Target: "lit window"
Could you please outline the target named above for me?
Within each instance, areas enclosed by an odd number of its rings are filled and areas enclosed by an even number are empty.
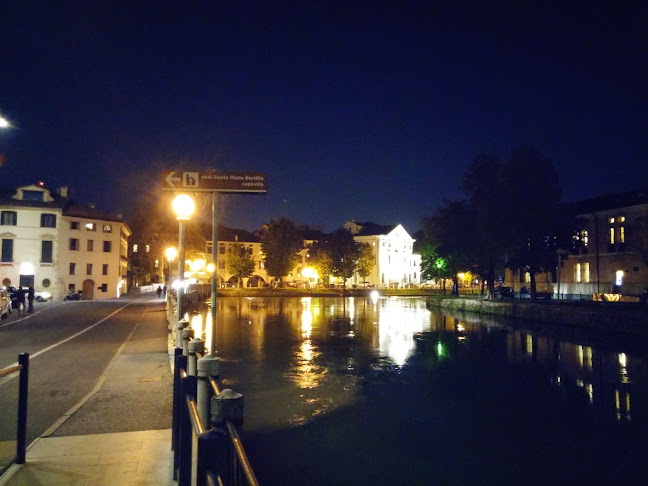
[[[624,221],[625,223],[625,218],[626,217],[622,216],[618,218],[618,221],[623,223]]]
[[[588,245],[588,231],[586,230],[582,230],[581,233],[581,238],[583,242],[583,244],[586,248]]]
[[[583,265],[583,282],[588,283],[590,282],[590,267],[589,262],[585,262]]]
[[[150,252],[150,246],[147,244],[145,247],[145,249],[147,253]]]
[[[110,225],[103,225],[103,232],[107,233],[111,233],[112,231],[112,226]]]
[[[574,282],[579,284],[582,280],[582,275],[581,270],[582,272],[581,264],[577,262],[574,266]]]
[[[619,241],[620,243],[624,243],[625,241],[625,233],[624,228],[622,225],[619,229]]]
[[[531,281],[531,276],[529,272],[525,272],[524,279],[525,277],[525,283],[530,283]]]
[[[622,270],[617,270],[615,276],[615,285],[619,286],[623,285],[623,281],[624,273]]]
[[[609,218],[609,223],[612,224],[615,222],[615,218],[611,217],[613,218]]]
[[[137,253],[138,249],[138,245],[136,244],[134,244],[133,247],[133,253]]]
[[[157,258],[155,261],[155,268],[159,268],[159,261]]]
[[[86,223],[85,226],[87,231],[96,231],[96,224],[94,223]]]
[[[615,242],[615,230],[612,226],[612,228],[610,228],[610,244],[614,244]]]

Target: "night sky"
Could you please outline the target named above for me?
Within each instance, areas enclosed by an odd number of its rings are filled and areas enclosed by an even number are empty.
[[[646,156],[648,149],[648,9],[643,1],[599,2],[513,2],[194,1],[0,1],[0,111],[15,127],[0,133],[0,150],[6,161],[0,172],[0,185],[7,188],[42,180],[51,188],[68,184],[78,199],[127,216],[137,193],[152,193],[162,187],[160,171],[174,169],[266,172],[270,183],[267,196],[233,195],[223,197],[221,220],[225,225],[250,229],[281,216],[331,231],[349,219],[387,224],[402,223],[411,234],[419,228],[421,217],[432,215],[443,198],[458,198],[461,176],[478,152],[492,152],[504,159],[520,144],[533,144],[553,160],[560,174],[565,201],[648,186]]]

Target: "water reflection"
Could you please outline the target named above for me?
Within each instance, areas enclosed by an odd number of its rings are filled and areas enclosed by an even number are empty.
[[[363,399],[362,382],[379,373],[379,381],[399,380],[404,369],[420,368],[435,374],[443,362],[467,362],[465,374],[475,373],[478,367],[497,373],[515,367],[523,369],[533,381],[540,376],[544,385],[548,384],[567,401],[581,402],[606,416],[628,423],[646,419],[646,388],[648,368],[645,353],[634,347],[608,341],[601,343],[587,335],[575,336],[559,328],[523,328],[500,321],[451,316],[432,312],[427,308],[424,298],[369,297],[365,298],[222,298],[218,300],[217,352],[223,361],[223,377],[236,388],[249,394],[246,423],[253,428],[275,427],[303,424],[322,414]],[[211,341],[211,313],[205,308],[191,316],[191,327],[208,345]],[[515,390],[510,390],[511,399],[515,401]]]

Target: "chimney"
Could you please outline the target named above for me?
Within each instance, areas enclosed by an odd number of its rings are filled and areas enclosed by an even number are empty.
[[[68,196],[68,186],[62,186],[58,188],[58,192],[61,197],[67,198]]]

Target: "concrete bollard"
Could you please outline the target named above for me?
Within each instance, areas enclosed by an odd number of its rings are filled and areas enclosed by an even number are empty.
[[[188,345],[189,341],[193,339],[195,334],[194,330],[191,328],[186,328],[182,330],[182,342],[183,354],[184,356],[188,356]]]
[[[185,319],[181,319],[183,320],[178,321],[176,326],[176,330],[175,341],[176,348],[182,348],[182,330],[189,326],[189,321]]]
[[[244,399],[243,395],[230,389],[223,389],[219,395],[212,397],[211,402],[211,419],[212,427],[222,426],[225,421],[229,421],[236,425],[242,425],[244,416]]]
[[[211,355],[207,355],[197,360],[197,394],[196,401],[199,414],[204,427],[209,430],[209,401],[211,396],[210,387],[208,380],[208,376],[217,377],[220,375],[220,360],[217,356]]]
[[[200,338],[195,338],[188,342],[188,356],[187,373],[191,376],[197,376],[197,364],[196,353],[204,354],[204,350],[205,346]]]

